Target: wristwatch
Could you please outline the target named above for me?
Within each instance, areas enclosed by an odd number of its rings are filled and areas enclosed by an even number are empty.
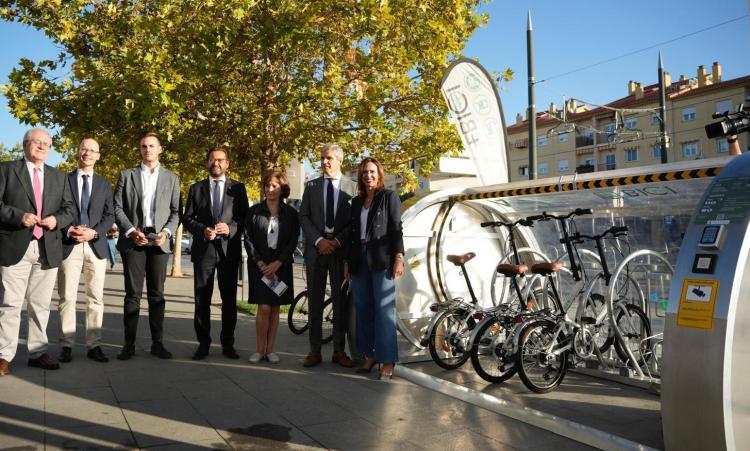
[[[99,235],[98,232],[95,231],[95,234],[93,240],[97,240],[99,239]]]

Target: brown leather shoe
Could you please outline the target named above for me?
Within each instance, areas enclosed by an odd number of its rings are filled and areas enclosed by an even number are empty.
[[[310,352],[303,362],[303,367],[312,367],[317,365],[321,363],[322,361],[322,356],[320,352]]]
[[[4,376],[10,374],[10,370],[9,363],[8,361],[4,359],[0,359],[0,376]]]
[[[55,358],[45,353],[36,358],[28,358],[28,366],[41,368],[47,370],[57,370],[60,368],[59,361]]]
[[[343,350],[339,352],[334,352],[332,356],[332,362],[337,363],[343,367],[348,368],[354,368],[354,363],[351,359]]]

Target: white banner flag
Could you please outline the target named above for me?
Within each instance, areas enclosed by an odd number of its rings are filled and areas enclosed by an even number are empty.
[[[455,121],[465,149],[474,163],[481,186],[508,183],[508,165],[507,148],[504,119],[500,100],[490,75],[483,67],[473,60],[459,59],[451,64],[441,82],[441,90],[447,103],[453,119]]]

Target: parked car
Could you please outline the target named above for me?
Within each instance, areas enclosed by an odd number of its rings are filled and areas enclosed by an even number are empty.
[[[190,254],[191,252],[192,237],[190,236],[183,235],[181,239],[181,250],[183,254]]]

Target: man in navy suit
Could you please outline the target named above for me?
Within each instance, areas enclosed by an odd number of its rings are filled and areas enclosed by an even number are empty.
[[[81,271],[85,272],[86,310],[86,333],[87,357],[99,362],[107,362],[108,359],[101,349],[101,332],[104,312],[103,293],[108,251],[106,235],[114,222],[113,193],[110,183],[94,173],[94,167],[100,156],[99,144],[93,139],[86,138],[82,141],[78,149],[78,169],[68,175],[68,185],[75,203],[73,226],[63,229],[63,262],[58,273],[58,291],[60,299],[58,310],[60,317],[60,341],[62,348],[59,357],[60,362],[70,362],[72,358],[72,348],[75,340],[76,324],[76,302]]]
[[[46,330],[57,271],[62,261],[62,249],[60,228],[68,226],[72,221],[73,205],[65,174],[57,169],[45,164],[50,152],[52,141],[50,136],[44,129],[32,129],[25,134],[23,141],[24,157],[20,160],[0,163],[0,277],[4,294],[0,298],[0,377],[10,373],[9,365],[16,353],[20,328],[21,312],[24,302],[28,302],[28,333],[27,346],[29,353],[28,366],[52,370],[60,368],[57,359],[47,354],[48,342]]]
[[[205,358],[208,354],[211,341],[210,330],[210,309],[214,283],[214,274],[217,274],[222,303],[222,327],[220,335],[223,356],[234,359],[240,358],[234,347],[234,332],[237,320],[237,311],[236,306],[238,270],[241,257],[241,247],[245,216],[248,209],[248,201],[244,184],[225,176],[229,165],[229,158],[227,150],[217,146],[207,152],[207,163],[209,171],[209,177],[192,185],[189,191],[185,212],[183,216],[183,223],[193,236],[191,251],[191,260],[194,266],[194,288],[195,304],[194,325],[199,345],[193,356],[194,361]]]

